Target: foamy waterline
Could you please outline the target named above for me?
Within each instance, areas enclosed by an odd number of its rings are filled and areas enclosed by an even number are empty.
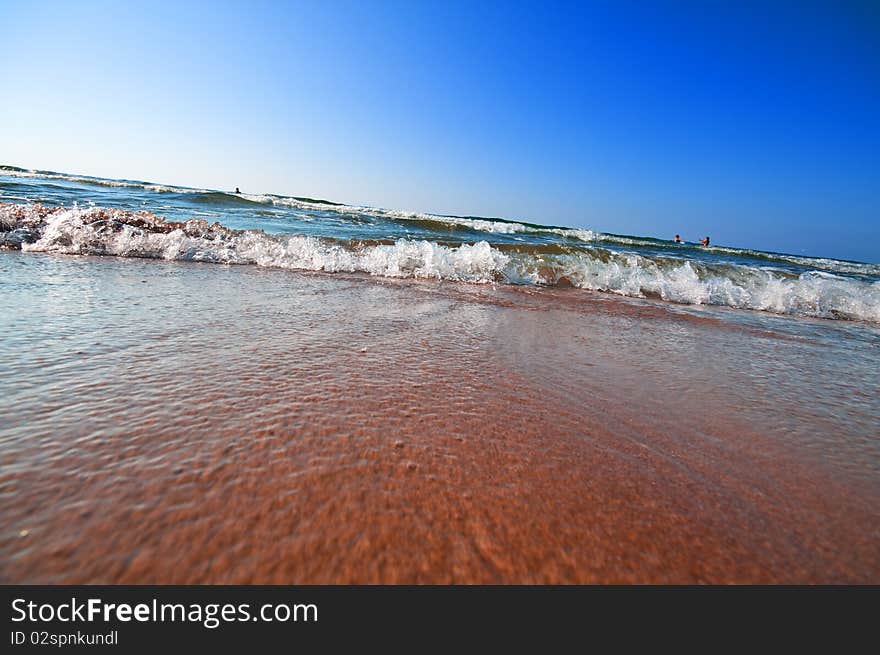
[[[230,200],[251,202],[257,204],[312,211],[334,212],[341,215],[366,216],[395,221],[431,222],[464,227],[477,231],[498,234],[533,234],[542,232],[580,241],[589,242],[609,237],[593,231],[584,229],[529,226],[519,222],[500,219],[450,216],[402,210],[394,210],[270,194],[231,193],[210,189],[203,189],[126,180],[114,180],[82,175],[72,175],[48,171],[28,170],[7,166],[0,168],[0,174],[10,177],[58,180],[115,188],[129,188],[161,193],[201,194],[207,196],[224,196]]]
[[[510,258],[483,242],[451,248],[424,240],[416,241],[399,240],[395,243],[348,247],[330,240],[298,235],[279,237],[268,235],[260,231],[234,231],[217,224],[209,225],[205,220],[192,220],[183,224],[167,222],[151,214],[101,208],[48,210],[42,206],[0,205],[0,236],[9,248],[18,245],[23,252],[50,252],[66,254],[120,256],[233,264],[332,272],[360,272],[389,277],[419,277],[481,283],[496,281]]]
[[[130,189],[159,195],[180,194],[189,203],[201,204],[213,208],[233,207],[237,209],[268,207],[295,211],[301,220],[314,221],[324,212],[359,224],[366,218],[377,222],[416,227],[424,231],[441,234],[452,229],[492,235],[522,235],[522,242],[537,239],[561,239],[573,244],[605,245],[638,253],[642,249],[673,248],[682,251],[682,258],[701,259],[694,246],[677,245],[657,239],[610,234],[586,229],[539,225],[499,218],[456,216],[346,204],[308,198],[266,194],[232,193],[223,191],[128,180],[116,180],[48,171],[28,170],[12,166],[0,166],[0,175],[8,177],[60,180],[121,190]],[[719,246],[699,247],[699,253],[735,260],[766,262],[766,266],[797,267],[872,278],[880,277],[880,264],[875,264],[783,254]],[[9,200],[25,200],[9,196]]]
[[[685,259],[614,252],[591,244],[548,253],[531,247],[501,249],[483,241],[453,246],[426,240],[399,239],[389,243],[343,242],[303,235],[269,235],[261,231],[238,231],[197,219],[182,223],[168,222],[150,213],[98,208],[49,208],[38,205],[0,204],[0,244],[30,252],[151,258],[331,272],[356,272],[379,276],[405,278],[432,278],[459,282],[552,285],[569,286],[639,298],[653,297],[678,303],[718,305],[783,314],[828,318],[861,320],[880,323],[880,284],[820,271],[808,271],[797,276],[768,268],[729,264],[708,265]]]

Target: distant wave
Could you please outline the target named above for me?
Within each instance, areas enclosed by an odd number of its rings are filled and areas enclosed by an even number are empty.
[[[222,192],[204,191],[197,194],[193,194],[189,201],[199,204],[203,204],[224,207],[262,207],[263,203],[253,199],[251,197],[238,194],[230,194]]]
[[[199,219],[180,223],[166,221],[151,213],[99,208],[50,208],[39,205],[0,204],[0,245],[25,251],[185,260],[333,272],[358,272],[391,277],[433,278],[476,283],[497,282],[515,284],[563,285],[636,297],[653,297],[685,304],[709,304],[803,316],[880,322],[880,284],[818,271],[794,275],[763,268],[731,264],[708,265],[684,259],[615,252],[596,245],[533,245],[494,247],[484,241],[454,246],[433,241],[400,239],[389,243],[343,242],[300,235],[274,236],[258,231],[237,231]]]
[[[635,248],[678,248],[685,254],[689,248],[703,247],[694,245],[676,245],[671,242],[647,237],[635,237],[603,233],[587,229],[545,226],[496,218],[464,217],[377,208],[336,203],[331,205],[314,203],[291,197],[262,195],[244,195],[243,197],[254,202],[277,205],[306,210],[328,211],[358,219],[366,216],[401,223],[410,223],[417,227],[425,227],[435,231],[454,231],[462,228],[476,232],[503,234],[551,235],[560,236],[571,241],[592,244],[604,244]],[[874,264],[780,254],[751,250],[712,246],[707,251],[726,254],[738,259],[761,260],[769,263],[790,264],[833,272],[876,277],[880,276],[880,264]]]
[[[463,217],[449,216],[399,210],[390,210],[365,206],[350,205],[312,198],[263,194],[236,193],[129,180],[113,180],[82,175],[72,175],[50,171],[29,170],[3,164],[0,168],[0,173],[8,176],[63,180],[106,187],[139,189],[160,193],[179,193],[192,195],[189,202],[227,206],[272,205],[307,210],[332,212],[343,215],[362,217],[366,216],[386,220],[430,223],[434,226],[464,227],[472,230],[495,233],[540,232],[553,233],[570,238],[591,241],[597,236],[593,231],[530,225],[498,218]]]
[[[728,254],[738,257],[766,261],[770,263],[786,263],[795,265],[840,273],[876,277],[880,276],[880,264],[873,264],[824,258],[800,256],[765,252],[748,249],[740,249],[715,246],[711,246],[707,249],[711,252]]]
[[[569,242],[596,245],[606,244],[623,249],[680,249],[684,258],[695,245],[678,245],[659,239],[602,233],[587,229],[547,226],[499,218],[454,216],[344,204],[310,198],[267,194],[234,193],[215,190],[167,185],[131,180],[112,180],[81,175],[71,175],[49,171],[29,170],[13,166],[0,166],[0,174],[12,177],[64,180],[106,187],[139,189],[161,194],[179,194],[186,203],[220,208],[243,209],[275,206],[310,212],[326,212],[355,223],[367,221],[387,221],[400,225],[407,225],[433,233],[432,239],[443,233],[463,235],[473,233],[477,239],[479,233],[510,235],[522,234],[531,238],[561,237]],[[873,264],[763,252],[754,250],[713,246],[700,251],[729,256],[733,260],[747,260],[787,266],[791,265],[823,271],[869,277],[880,277],[880,264]]]
[[[160,193],[173,193],[198,194],[206,197],[206,202],[226,203],[230,199],[242,199],[252,202],[263,204],[274,204],[274,198],[282,201],[288,200],[311,206],[335,206],[340,204],[331,201],[301,197],[291,197],[264,195],[258,196],[213,190],[162,184],[133,180],[116,180],[83,175],[76,175],[40,170],[30,170],[8,165],[0,165],[0,174],[14,177],[62,180],[107,187],[140,189]]]
[[[203,193],[207,190],[159,184],[132,180],[114,180],[83,175],[71,175],[52,171],[36,170],[29,170],[7,165],[0,165],[0,174],[15,177],[57,180],[62,180],[115,188],[137,188],[160,193]]]
[[[685,254],[689,248],[704,247],[693,245],[678,245],[668,241],[646,237],[636,237],[603,233],[585,229],[538,225],[497,218],[463,217],[339,204],[335,204],[331,207],[319,206],[293,198],[277,196],[245,196],[254,201],[291,207],[300,209],[330,211],[353,217],[371,216],[375,218],[397,222],[406,222],[434,229],[464,228],[477,232],[502,234],[555,235],[576,242],[611,245],[636,248],[678,248]],[[853,262],[823,258],[804,257],[751,250],[713,246],[705,250],[715,253],[723,253],[739,259],[760,260],[770,263],[789,264],[833,272],[876,277],[880,276],[880,264]]]

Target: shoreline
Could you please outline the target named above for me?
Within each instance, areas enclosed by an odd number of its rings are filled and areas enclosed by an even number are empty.
[[[45,253],[112,256],[249,265],[267,268],[358,274],[392,278],[437,279],[458,282],[583,289],[694,306],[715,305],[778,314],[880,323],[880,266],[803,258],[718,247],[683,250],[683,246],[560,228],[542,232],[523,225],[514,228],[476,219],[465,226],[445,221],[387,213],[383,216],[348,215],[344,217],[304,216],[296,212],[285,217],[255,219],[250,210],[207,211],[167,208],[172,214],[165,218],[147,209],[155,199],[147,195],[139,212],[90,204],[86,209],[0,203],[0,248]]]
[[[0,429],[3,459],[0,581],[7,583],[265,584],[366,583],[876,583],[880,581],[878,447],[869,439],[878,411],[868,395],[877,380],[878,349],[860,342],[858,327],[820,320],[812,334],[785,334],[785,316],[734,321],[720,312],[697,313],[600,294],[456,284],[199,264],[0,253],[5,279],[23,283],[0,307],[11,347],[0,388],[15,410]]]

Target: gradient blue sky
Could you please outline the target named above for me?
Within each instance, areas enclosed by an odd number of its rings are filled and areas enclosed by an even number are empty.
[[[360,204],[457,214],[498,216],[620,233],[696,239],[710,233],[714,243],[879,262],[880,258],[880,14],[877,3],[417,3],[27,2],[0,0],[0,163],[112,177],[320,197]]]

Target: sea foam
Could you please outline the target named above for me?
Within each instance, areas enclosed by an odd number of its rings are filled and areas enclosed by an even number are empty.
[[[238,231],[199,219],[182,222],[165,221],[151,213],[99,208],[50,208],[40,205],[0,204],[0,245],[24,251],[184,260],[317,271],[362,273],[388,277],[433,278],[458,282],[563,285],[639,298],[652,297],[683,304],[707,304],[803,316],[880,322],[880,283],[812,269],[797,275],[772,268],[731,264],[706,264],[676,257],[653,257],[609,250],[594,242],[550,253],[526,246],[502,250],[482,240],[455,246],[424,240],[399,239],[385,243],[348,242],[302,235],[271,235],[256,230]]]

